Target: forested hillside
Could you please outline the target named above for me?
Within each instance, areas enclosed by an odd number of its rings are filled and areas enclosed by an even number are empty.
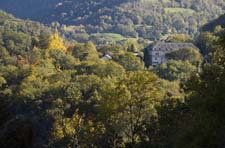
[[[0,29],[0,103],[0,146],[6,148],[45,148],[53,148],[98,147],[124,147],[136,143],[136,138],[140,139],[141,133],[136,133],[137,128],[132,126],[134,125],[144,129],[141,124],[156,120],[156,111],[160,104],[170,100],[175,103],[183,100],[183,95],[179,90],[179,86],[177,82],[170,82],[160,78],[152,72],[144,70],[144,65],[140,58],[135,56],[132,52],[137,52],[137,48],[128,44],[122,46],[116,45],[104,45],[97,50],[93,42],[71,44],[68,48],[63,40],[56,32],[52,32],[45,26],[35,22],[19,20],[3,12],[0,12],[0,18],[1,22]],[[114,60],[101,59],[106,54],[110,54]],[[148,129],[156,125],[149,125]],[[158,139],[156,134],[154,139]],[[138,108],[139,112],[134,111]]]
[[[198,50],[188,47],[173,51],[166,55],[167,62],[155,67],[144,68],[142,48],[146,44],[139,44],[136,39],[129,39],[120,44],[104,44],[96,46],[93,42],[78,43],[61,37],[69,34],[68,29],[75,29],[55,23],[48,27],[40,23],[32,21],[18,19],[0,10],[0,147],[5,148],[223,148],[225,144],[225,82],[225,29],[219,25],[210,32],[202,32],[196,40],[184,35],[170,35],[169,42],[193,42],[199,47],[204,56]],[[118,9],[116,17],[123,11],[124,16],[115,23],[104,21],[107,25],[111,24],[113,28],[121,23],[125,19],[124,26],[129,26],[127,15],[135,12],[126,13],[133,8],[139,13],[145,9],[138,10],[140,4],[146,4],[147,11],[152,11],[149,6],[150,1],[127,1],[125,5],[116,1],[109,3],[100,1],[91,4],[100,10],[97,6],[101,7],[103,12]],[[212,15],[199,13],[204,5],[207,11],[220,11],[223,4],[218,1],[196,1],[198,7],[184,1],[174,2],[170,4],[165,1],[160,2],[167,7],[179,7],[178,3],[183,3],[184,7],[191,8],[200,14],[197,20],[202,23],[202,18],[207,18]],[[54,18],[52,14],[64,12],[69,9],[59,8],[65,6],[69,7],[74,6],[75,2],[64,1],[55,7],[45,1],[41,11],[52,7],[50,16],[40,12],[40,16],[45,16],[50,20]],[[98,13],[91,13],[77,22],[83,22],[94,25],[94,30],[99,27],[98,21],[90,21],[92,17],[100,21],[99,15],[102,11]],[[168,14],[175,17],[186,14],[182,19],[190,16],[186,9],[175,9],[167,8]],[[79,2],[79,10],[82,15],[86,14],[86,9],[92,9],[88,6],[92,1]],[[79,33],[83,33],[90,28],[83,26],[84,30],[78,28]],[[106,34],[102,33],[101,36],[110,36],[115,38],[115,34]],[[26,1],[27,7],[34,3]],[[156,18],[169,18],[160,15]],[[20,4],[11,2],[11,6]],[[189,18],[183,22],[189,24]],[[33,9],[36,14],[40,9]],[[131,18],[130,23],[136,26]],[[136,23],[144,26],[146,23]],[[178,25],[179,20],[173,25]],[[151,3],[159,4],[151,0]],[[161,9],[155,9],[157,13]],[[108,31],[107,28],[101,32]],[[161,23],[156,26],[161,27]],[[158,22],[154,20],[152,23]],[[55,27],[59,29],[59,33]]]
[[[214,19],[224,12],[225,1],[221,0],[146,0],[100,0],[96,1],[90,0],[64,0],[66,1],[58,0],[28,0],[18,1],[8,0],[0,2],[0,8],[21,18],[28,18],[40,21],[49,24],[53,22],[58,22],[61,24],[65,24],[61,29],[71,38],[81,41],[86,41],[90,39],[99,42],[103,42],[105,39],[109,41],[119,41],[124,39],[124,37],[141,38],[152,40],[158,39],[167,34],[178,33],[184,33],[193,36],[198,32],[198,28],[209,21]],[[52,24],[55,26],[61,26],[58,24]],[[75,28],[71,27],[75,25]]]

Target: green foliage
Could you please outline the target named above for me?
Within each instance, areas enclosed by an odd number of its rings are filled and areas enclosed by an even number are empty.
[[[3,78],[5,77],[0,77],[0,89],[2,86],[3,85],[7,83],[5,79]]]
[[[70,48],[70,52],[72,52],[73,56],[74,56],[80,60],[81,61],[94,61],[98,59],[99,57],[98,53],[94,44],[92,43],[94,42],[88,42],[84,44],[76,44],[71,50]]]
[[[166,57],[167,59],[178,60],[184,61],[188,61],[192,64],[196,66],[199,66],[202,62],[202,58],[203,60],[202,56],[199,51],[193,48],[185,47],[187,48],[179,49],[181,50],[176,50],[167,54]]]
[[[187,42],[188,43],[193,42],[193,41],[190,36],[183,34],[173,34],[175,35],[170,35],[166,40],[170,42]]]
[[[125,69],[120,65],[115,62],[111,61],[105,61],[101,60],[95,63],[95,64],[90,66],[90,72],[100,77],[123,77],[124,73],[125,73]]]
[[[5,43],[6,48],[12,50],[10,51],[16,54],[18,54],[25,50],[27,50],[27,49],[31,44],[31,40],[29,36],[21,32],[17,33],[18,32],[8,31],[4,33],[4,38],[3,40]]]
[[[75,66],[76,65],[79,63],[79,60],[75,59],[73,56],[68,53],[65,53],[65,51],[56,49],[52,49],[48,51],[48,55],[50,59],[51,58],[56,68],[57,67],[59,69],[64,69],[62,70],[69,69],[73,69]]]
[[[40,21],[50,25],[54,28],[57,28],[63,32],[65,36],[71,39],[72,38],[78,41],[84,41],[93,40],[98,43],[105,43],[109,42],[114,43],[119,41],[123,38],[143,38],[151,40],[158,40],[163,36],[169,34],[188,34],[193,37],[198,34],[198,27],[204,24],[222,14],[223,14],[225,4],[223,0],[206,0],[202,1],[192,0],[187,1],[173,0],[161,0],[157,1],[153,0],[116,0],[109,2],[106,0],[93,1],[89,0],[85,2],[81,0],[73,1],[57,1],[49,0],[51,1],[35,0],[25,0],[22,2],[14,2],[10,1],[2,1],[0,4],[0,8],[21,18],[27,18]],[[222,16],[216,24],[224,26],[222,22],[223,18]],[[11,16],[5,16],[5,13],[2,13],[2,18],[11,18]],[[208,26],[215,26],[213,23]],[[61,27],[58,22],[63,24]],[[33,9],[26,9],[31,8]],[[108,34],[113,33],[115,34]]]
[[[141,134],[146,129],[146,123],[150,122],[151,118],[152,117],[156,116],[156,107],[162,99],[163,95],[158,87],[159,80],[157,76],[152,73],[139,71],[140,72],[128,72],[125,77],[125,78],[119,81],[116,86],[114,86],[112,90],[108,89],[104,90],[103,97],[100,101],[100,106],[99,108],[101,113],[100,116],[105,120],[106,124],[106,128],[114,128],[115,131],[118,137],[116,138],[122,138],[121,144],[117,143],[120,146],[124,144],[128,147],[132,145],[136,145],[140,142]],[[116,143],[111,143],[112,147],[115,146]],[[113,140],[116,141],[116,139]]]
[[[181,80],[183,81],[187,79],[192,73],[197,71],[196,67],[193,65],[188,61],[181,61],[169,60],[168,62],[160,65],[155,68],[155,70],[156,74],[160,76],[162,78],[172,81],[177,80]]]
[[[214,47],[214,46],[216,43],[218,39],[218,38],[215,34],[208,32],[202,32],[198,37],[196,40],[196,44],[200,49],[202,54],[204,55],[208,55],[213,51]]]
[[[40,36],[39,36],[37,41],[35,41],[34,41],[34,45],[35,45],[42,49],[47,49],[49,46],[50,35],[49,34],[45,32],[41,32]],[[36,45],[35,43],[36,42]]]
[[[103,46],[102,44],[98,50],[100,52],[104,55],[108,54],[109,55],[114,56],[112,57],[118,58],[119,55],[125,54],[126,49],[122,46],[120,45],[114,44],[116,45],[110,45],[104,44]]]
[[[224,107],[224,89],[225,87],[223,82],[225,77],[224,64],[224,38],[223,36],[218,40],[223,41],[218,44],[218,48],[213,52],[212,63],[203,65],[202,72],[191,77],[185,86],[185,90],[188,95],[187,97],[188,105],[192,113],[192,117],[189,121],[189,126],[187,126],[185,131],[180,137],[177,141],[177,147],[183,146],[184,148],[189,147],[199,148],[202,147],[213,147],[218,148],[224,146],[224,122],[225,122],[223,117],[225,112]],[[189,139],[187,142],[187,138]]]
[[[77,43],[69,48],[68,51],[47,48],[50,42],[48,36],[37,35],[33,39],[32,44],[28,45],[26,50],[22,50],[21,54],[17,55],[9,49],[1,45],[0,66],[0,99],[5,98],[10,105],[0,109],[0,139],[5,141],[2,145],[7,146],[5,147],[23,144],[25,138],[25,146],[30,147],[34,145],[41,147],[45,146],[50,147],[129,147],[133,145],[137,146],[141,144],[149,138],[146,132],[147,127],[152,123],[152,118],[158,118],[158,108],[166,97],[177,98],[183,97],[179,92],[179,86],[163,80],[152,73],[144,70],[143,62],[133,54],[137,50],[138,44],[133,42],[128,42],[124,46],[116,45],[103,45],[97,50],[95,44],[91,42],[83,44]],[[113,58],[109,60],[98,58],[105,54],[110,54]],[[22,133],[21,140],[16,138]],[[25,118],[18,119],[19,115]],[[30,34],[25,34],[29,37],[32,38]],[[43,39],[47,40],[42,44]],[[1,105],[5,105],[3,100]]]
[[[168,55],[171,60],[153,69],[156,74],[145,69],[140,59],[142,56],[139,50],[141,47],[136,39],[125,40],[122,45],[106,45],[96,46],[93,42],[81,43],[73,43],[66,41],[69,46],[68,51],[56,49],[64,47],[64,40],[56,34],[52,36],[49,29],[36,22],[17,20],[0,11],[0,116],[0,144],[4,147],[25,147],[75,148],[73,147],[88,148],[108,147],[113,148],[138,148],[159,147],[163,148],[186,147],[200,148],[204,147],[215,148],[223,147],[225,142],[224,116],[225,112],[224,107],[225,56],[224,49],[225,37],[217,37],[222,34],[223,29],[217,27],[214,33],[202,33],[197,41],[203,48],[207,47],[212,53],[210,63],[202,63],[202,69],[198,69],[202,59],[198,51],[188,48],[173,52]],[[122,28],[127,25],[125,32],[135,37],[144,18],[147,24],[145,29],[155,30],[152,23],[156,23],[160,29],[161,16],[142,18],[131,13],[132,19],[126,19],[125,15],[121,19],[120,23],[109,25],[111,19],[108,15],[100,18],[105,21],[100,22],[103,28],[96,28],[89,25],[89,29],[97,31],[101,30],[114,29],[124,20]],[[174,2],[171,4],[182,4],[182,7],[192,7],[190,2]],[[189,39],[175,35],[173,39],[184,41]],[[177,27],[185,26],[182,21],[176,18]],[[111,55],[112,59],[99,58],[107,54]],[[192,5],[196,12],[201,10],[201,7]],[[158,1],[145,1],[141,3],[158,3]],[[179,12],[172,11],[175,18],[177,13],[182,13],[179,8]],[[86,1],[95,5],[103,1],[96,2]],[[126,6],[121,3],[121,8],[131,8]],[[61,26],[57,23],[52,23],[54,27]],[[80,26],[79,32],[85,33]],[[118,14],[122,11],[118,6]],[[155,34],[162,34],[156,30]],[[66,30],[72,29],[64,26]],[[179,88],[182,83],[183,89]],[[118,4],[114,0],[112,3]],[[133,30],[131,26],[136,26]]]
[[[116,58],[116,61],[118,61],[118,63],[122,65],[127,71],[131,71],[140,70],[144,69],[144,64],[139,57],[137,57],[132,53],[127,53],[123,55],[120,55],[117,60]]]

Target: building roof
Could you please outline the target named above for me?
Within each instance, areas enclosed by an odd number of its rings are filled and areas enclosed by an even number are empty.
[[[113,58],[109,55],[108,54],[104,55],[101,59],[106,60],[111,60]]]
[[[191,47],[197,49],[198,49],[194,44],[190,43],[180,43],[164,42],[157,42],[152,48],[152,50],[167,51],[175,50],[176,49],[180,49],[186,47]]]

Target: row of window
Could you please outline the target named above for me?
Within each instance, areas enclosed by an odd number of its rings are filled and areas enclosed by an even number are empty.
[[[172,49],[168,48],[156,48],[158,49],[154,49],[159,51],[163,50],[166,51],[164,50],[169,51]]]
[[[157,61],[161,59],[160,57],[154,57],[153,59],[155,60],[153,61]]]
[[[160,59],[160,61],[164,61],[165,59],[162,57],[154,57],[153,56],[152,61],[157,61],[157,63]]]

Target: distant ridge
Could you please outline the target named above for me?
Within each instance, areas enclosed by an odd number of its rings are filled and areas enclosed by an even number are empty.
[[[190,0],[186,1],[182,0],[0,0],[0,9],[12,14],[16,17],[24,19],[29,19],[41,22],[42,23],[50,25],[54,24],[54,22],[58,22],[59,26],[63,24],[70,26],[76,26],[79,30],[72,32],[76,35],[80,33],[82,37],[87,37],[92,34],[103,33],[112,33],[121,35],[128,38],[138,38],[152,40],[150,41],[158,40],[164,36],[170,34],[187,34],[193,37],[198,34],[198,30],[201,25],[206,23],[209,21],[214,19],[225,12],[225,2],[214,0],[206,0],[202,1],[196,0]]]

